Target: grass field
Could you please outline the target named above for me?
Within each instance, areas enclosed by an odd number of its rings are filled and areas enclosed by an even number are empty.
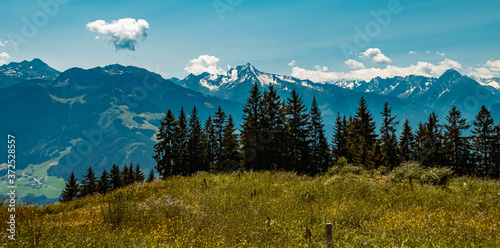
[[[325,223],[331,222],[333,226],[333,237],[337,247],[500,247],[500,182],[467,177],[453,178],[444,186],[437,186],[404,180],[397,181],[376,173],[362,172],[358,175],[350,173],[342,173],[330,176],[309,177],[287,172],[249,172],[217,175],[203,173],[187,177],[173,177],[166,180],[143,184],[136,184],[107,194],[84,198],[68,203],[50,205],[42,207],[18,207],[16,211],[17,233],[15,242],[7,240],[5,228],[1,230],[3,246],[14,247],[324,247],[326,241]],[[8,214],[4,206],[0,218],[7,221]]]

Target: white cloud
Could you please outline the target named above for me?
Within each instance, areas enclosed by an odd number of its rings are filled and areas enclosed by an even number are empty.
[[[188,65],[184,68],[186,71],[195,75],[198,75],[204,72],[207,72],[211,74],[222,74],[226,72],[221,68],[216,66],[220,59],[214,56],[206,55],[201,55],[197,58],[195,58],[189,61]]]
[[[417,51],[409,51],[409,55],[413,55],[417,53]]]
[[[147,31],[149,30],[149,26],[148,22],[142,19],[137,20],[130,18],[122,18],[124,19],[114,20],[110,23],[108,23],[103,20],[97,20],[93,22],[88,23],[86,27],[89,31],[96,32],[99,34],[96,38],[97,39],[101,38],[107,40],[115,46],[116,50],[122,50],[120,49],[135,51],[137,48],[139,41],[143,41],[147,36]]]
[[[364,52],[360,53],[360,58],[367,58],[371,59],[375,62],[377,63],[384,64],[391,62],[392,62],[392,60],[383,54],[380,49],[376,48],[369,48]]]
[[[500,60],[492,61],[494,60],[489,60],[489,62],[488,60],[486,64],[489,68],[490,66],[490,70],[495,71],[500,71]]]
[[[418,62],[415,64],[405,67],[391,66],[389,65],[384,68],[365,68],[344,72],[309,70],[298,67],[293,67],[292,70],[291,76],[303,79],[308,79],[314,82],[318,82],[333,81],[342,79],[351,80],[363,80],[368,81],[375,77],[388,78],[397,76],[420,75],[430,77],[440,77],[446,70],[451,68],[459,70],[463,67],[459,62],[448,59],[446,59],[438,64],[432,64],[428,62]]]
[[[322,67],[318,65],[317,64],[314,68],[315,70],[320,71],[327,71],[328,69],[328,67],[324,66]]]
[[[296,61],[294,60],[293,60],[289,63],[287,64],[292,67],[295,66]]]
[[[363,69],[365,68],[363,63],[360,62],[352,59],[350,59],[344,62],[344,64],[348,66],[350,67],[348,68],[355,69]]]
[[[4,52],[0,52],[0,65],[2,65],[6,63],[6,60],[11,58],[11,57],[8,53]]]
[[[12,43],[14,43],[8,40],[4,40],[0,39],[0,47],[3,47]]]
[[[482,67],[480,68],[468,68],[468,72],[467,74],[477,79],[485,79],[494,77],[494,75],[489,69]]]
[[[436,52],[437,55],[442,56],[444,57],[445,55],[445,53]]]

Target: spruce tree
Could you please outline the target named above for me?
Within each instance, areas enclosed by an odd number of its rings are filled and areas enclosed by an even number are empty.
[[[78,196],[79,190],[80,189],[79,184],[75,176],[74,172],[72,172],[70,176],[68,181],[66,183],[65,187],[61,193],[61,198],[63,198],[59,200],[62,202],[66,202],[74,200]]]
[[[137,164],[135,168],[134,175],[134,181],[136,182],[143,183],[145,179],[144,173],[142,171],[139,164]]]
[[[122,173],[120,169],[117,165],[114,164],[111,169],[110,172],[110,178],[111,188],[114,190],[119,188],[123,186],[123,182]]]
[[[215,159],[214,153],[215,153],[217,143],[214,126],[212,120],[213,119],[209,116],[206,121],[204,127],[204,151],[203,155],[204,159],[204,163],[200,169],[200,171],[210,171],[214,163]]]
[[[222,153],[224,149],[223,143],[224,137],[224,130],[226,122],[226,115],[225,113],[219,105],[213,119],[215,135],[216,140],[214,148],[214,164],[212,170],[216,171],[220,171],[224,167]]]
[[[169,109],[165,117],[161,122],[161,126],[158,131],[157,135],[158,143],[154,145],[154,149],[155,155],[152,157],[156,160],[157,164],[155,168],[163,179],[165,179],[172,174],[173,161],[174,157],[174,134],[176,126],[175,118],[171,110]]]
[[[309,132],[309,117],[305,106],[302,101],[302,100],[294,89],[288,99],[285,107],[287,116],[286,131],[287,129],[287,143],[288,147],[286,151],[289,162],[289,169],[301,173],[311,173],[310,165]]]
[[[176,122],[173,136],[174,138],[173,147],[172,170],[172,175],[181,175],[186,174],[187,170],[186,165],[187,157],[188,157],[187,153],[188,133],[188,125],[187,118],[184,111],[183,107],[182,107],[179,114],[178,119]]]
[[[335,125],[333,130],[332,147],[332,154],[335,160],[337,160],[342,157],[348,157],[347,141],[348,135],[347,131],[348,125],[345,114],[344,116],[340,116],[340,112],[338,112],[336,118]]]
[[[383,121],[382,125],[380,129],[381,141],[380,139],[381,144],[381,148],[383,152],[386,156],[387,161],[386,161],[390,169],[394,168],[398,163],[398,159],[397,148],[398,144],[396,134],[396,126],[400,123],[397,121],[395,121],[396,116],[392,117],[391,111],[392,109],[388,106],[388,102],[385,102],[384,105],[383,110],[381,113],[383,117]]]
[[[386,168],[389,164],[388,163],[387,155],[380,144],[381,143],[377,140],[373,146],[372,150],[368,152],[367,160],[366,163],[366,167],[369,169],[376,169],[380,167],[381,166],[385,166]]]
[[[262,148],[261,150],[262,164],[262,169],[266,169],[270,170],[283,168],[285,159],[283,158],[284,136],[284,126],[285,120],[282,103],[276,89],[271,84],[266,92],[264,92],[261,104],[261,114],[260,118],[261,132],[258,137],[259,143]]]
[[[133,165],[131,162],[129,167],[125,164],[122,172],[123,180],[123,184],[126,186],[133,184],[135,181],[133,166]]]
[[[444,147],[447,160],[447,164],[455,173],[459,175],[463,175],[467,169],[469,163],[470,157],[469,151],[470,151],[469,143],[466,137],[463,137],[463,132],[467,130],[471,126],[466,123],[466,119],[462,117],[461,111],[456,108],[454,105],[449,112],[446,118],[448,125],[444,125],[445,129],[444,134]]]
[[[111,184],[110,180],[110,176],[106,170],[105,169],[102,173],[97,185],[97,189],[100,194],[104,194],[111,190],[112,185]]]
[[[414,137],[411,126],[410,125],[408,119],[406,119],[404,123],[402,133],[400,137],[398,147],[399,157],[400,162],[409,161],[414,159],[414,153],[413,149],[415,145],[414,144]]]
[[[375,123],[372,115],[369,111],[366,101],[362,96],[353,121],[353,131],[356,138],[351,142],[357,142],[353,144],[358,146],[359,148],[356,154],[354,154],[354,162],[358,165],[365,165],[367,156],[369,151],[373,149],[374,142],[377,136],[375,132]]]
[[[419,124],[419,129],[417,132],[416,142],[418,140],[419,149],[415,149],[417,160],[427,167],[436,166],[443,166],[446,162],[443,143],[443,136],[441,128],[441,125],[439,125],[439,121],[436,114],[433,111],[429,116],[429,117],[427,122],[421,126]]]
[[[325,135],[323,120],[318,104],[314,96],[313,99],[309,115],[311,119],[310,124],[309,130],[310,136],[309,140],[310,142],[310,173],[314,174],[326,172],[331,161],[331,154],[326,136]]]
[[[92,195],[97,192],[97,181],[95,176],[95,172],[90,165],[89,167],[86,174],[84,175],[84,179],[81,183],[80,188],[79,197],[83,197]]]
[[[243,111],[243,121],[241,133],[242,151],[243,159],[242,157],[243,168],[250,169],[259,170],[264,168],[262,161],[261,148],[258,138],[261,132],[261,95],[258,84],[255,83],[250,92],[250,96],[244,106]]]
[[[473,151],[476,161],[476,165],[475,174],[482,177],[487,176],[490,168],[488,168],[492,165],[492,161],[494,138],[494,132],[493,119],[489,110],[483,105],[480,110],[478,114],[477,114],[473,123],[474,128],[472,129],[473,137]]]
[[[155,177],[153,169],[152,168],[146,181],[147,182],[153,182],[155,179]]]
[[[489,173],[490,177],[498,179],[499,177],[500,179],[500,124],[494,127],[494,134],[492,148],[492,162],[490,166]]]
[[[238,146],[239,148],[237,137],[235,133],[235,125],[233,119],[231,115],[229,115],[227,123],[224,128],[224,133],[222,143],[221,159],[221,163],[216,167],[216,171],[234,171],[239,169],[239,157]]]
[[[187,171],[185,171],[189,174],[193,174],[197,172],[203,170],[204,156],[203,157],[204,149],[204,136],[200,120],[199,119],[197,109],[195,105],[190,115],[188,130],[187,157],[188,156],[186,161],[187,165]]]

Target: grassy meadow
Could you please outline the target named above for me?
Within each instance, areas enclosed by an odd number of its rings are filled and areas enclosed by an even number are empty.
[[[395,178],[383,173],[360,171],[353,173],[343,171],[315,177],[303,176],[288,172],[252,172],[225,174],[212,174],[202,173],[186,177],[173,177],[163,181],[132,185],[106,194],[88,197],[67,203],[61,203],[38,207],[16,207],[17,234],[15,242],[7,240],[5,227],[0,233],[3,245],[9,247],[324,247],[326,242],[325,223],[331,222],[333,226],[333,237],[337,247],[500,247],[500,182],[491,180],[468,177],[452,178],[444,185],[433,185],[406,178]],[[8,220],[8,214],[4,205],[0,215],[1,220]]]

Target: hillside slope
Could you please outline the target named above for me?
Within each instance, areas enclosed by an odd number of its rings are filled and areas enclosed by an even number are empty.
[[[172,177],[167,180],[143,184],[137,184],[103,195],[93,196],[67,203],[55,204],[39,207],[19,207],[16,212],[18,227],[18,243],[28,247],[69,247],[77,245],[81,247],[255,247],[322,247],[325,243],[325,222],[333,223],[333,236],[337,247],[499,247],[500,215],[500,182],[470,178],[454,178],[446,187],[417,184],[410,185],[408,181],[393,183],[385,177],[372,174],[311,177],[281,172],[255,172],[251,173],[213,175],[204,173],[187,177]],[[0,218],[7,219],[7,211],[1,211]],[[6,247],[20,247],[10,241]]]

